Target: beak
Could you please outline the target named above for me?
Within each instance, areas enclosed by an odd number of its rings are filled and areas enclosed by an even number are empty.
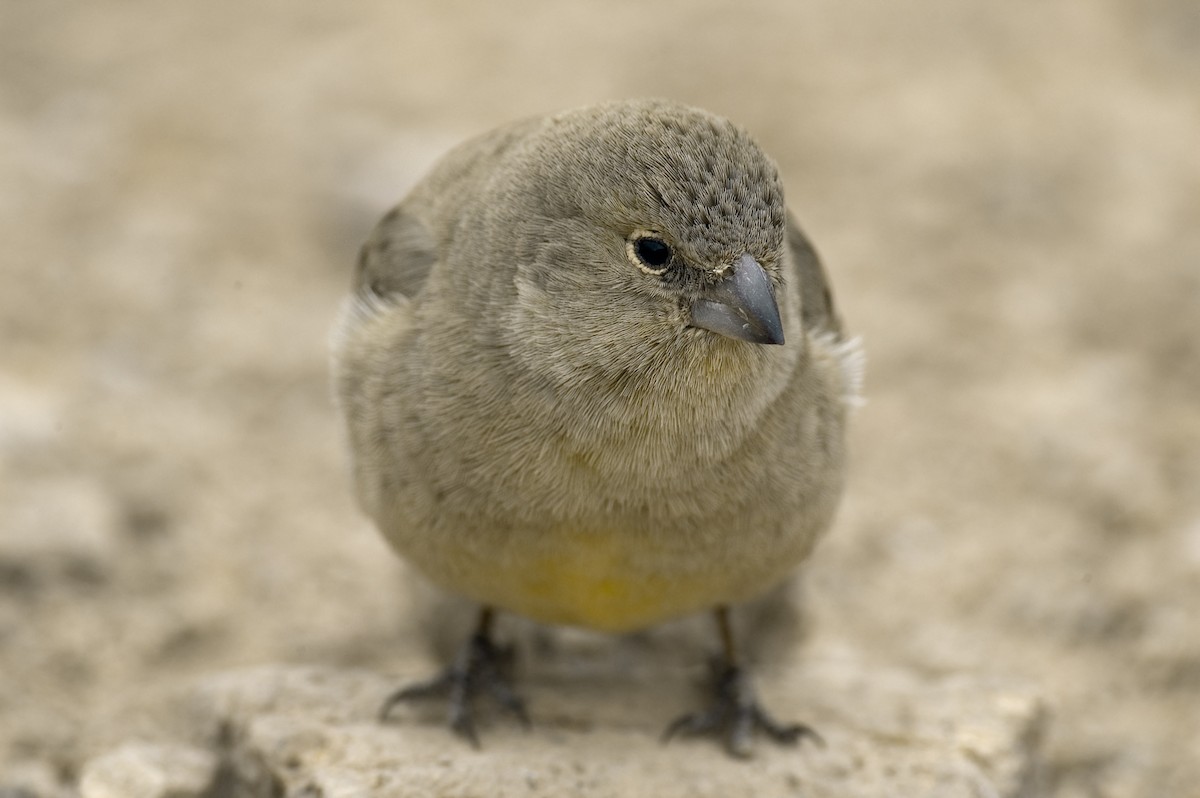
[[[710,289],[705,297],[694,301],[691,306],[691,326],[707,330],[733,338],[759,344],[784,344],[784,336],[778,308],[767,273],[751,255],[743,254],[720,283]]]

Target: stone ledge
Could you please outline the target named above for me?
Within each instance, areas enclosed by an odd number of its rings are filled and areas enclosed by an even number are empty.
[[[800,718],[820,729],[826,746],[773,747],[762,741],[752,762],[732,760],[707,739],[659,743],[662,726],[674,713],[688,708],[687,678],[667,687],[659,677],[611,678],[598,688],[592,679],[541,679],[533,672],[522,681],[535,725],[528,733],[499,716],[483,720],[483,750],[475,751],[442,728],[437,707],[402,707],[386,725],[375,721],[376,709],[397,682],[374,672],[311,667],[268,667],[224,673],[205,680],[189,696],[190,725],[221,744],[227,778],[242,796],[489,796],[679,796],[802,795],[808,798],[879,798],[897,796],[1016,798],[1034,795],[1039,749],[1046,716],[1040,700],[1027,688],[964,676],[929,680],[903,671],[868,668],[846,652],[807,653],[803,666],[761,680],[761,693],[781,718]]]

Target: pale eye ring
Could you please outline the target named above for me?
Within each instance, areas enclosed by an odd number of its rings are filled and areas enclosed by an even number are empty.
[[[627,255],[632,263],[640,270],[647,274],[654,276],[660,276],[666,273],[674,260],[674,250],[656,233],[645,231],[638,231],[628,238],[626,246]]]

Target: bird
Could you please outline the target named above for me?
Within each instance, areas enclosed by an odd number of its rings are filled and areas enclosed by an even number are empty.
[[[760,733],[783,744],[818,735],[808,725],[779,723],[760,704],[736,640],[730,610],[788,579],[831,525],[845,481],[846,420],[860,390],[862,358],[858,340],[845,335],[822,263],[786,205],[780,169],[745,130],[721,116],[668,99],[607,102],[507,124],[452,148],[378,223],[359,252],[352,289],[332,333],[333,382],[359,505],[399,555],[435,584],[478,605],[477,623],[458,654],[437,677],[397,690],[383,703],[382,719],[400,702],[430,697],[445,699],[450,727],[478,747],[475,700],[487,696],[528,726],[529,716],[505,664],[511,653],[492,636],[496,614],[509,613],[546,623],[622,634],[690,614],[712,613],[720,640],[710,703],[668,724],[664,736],[713,736],[737,757],[751,756]]]

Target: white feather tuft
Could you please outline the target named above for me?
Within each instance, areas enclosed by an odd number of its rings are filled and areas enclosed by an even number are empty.
[[[819,335],[816,340],[832,355],[838,364],[841,373],[843,389],[842,400],[848,406],[856,408],[863,406],[866,402],[862,395],[866,361],[861,336],[843,340],[835,333],[827,332]]]

